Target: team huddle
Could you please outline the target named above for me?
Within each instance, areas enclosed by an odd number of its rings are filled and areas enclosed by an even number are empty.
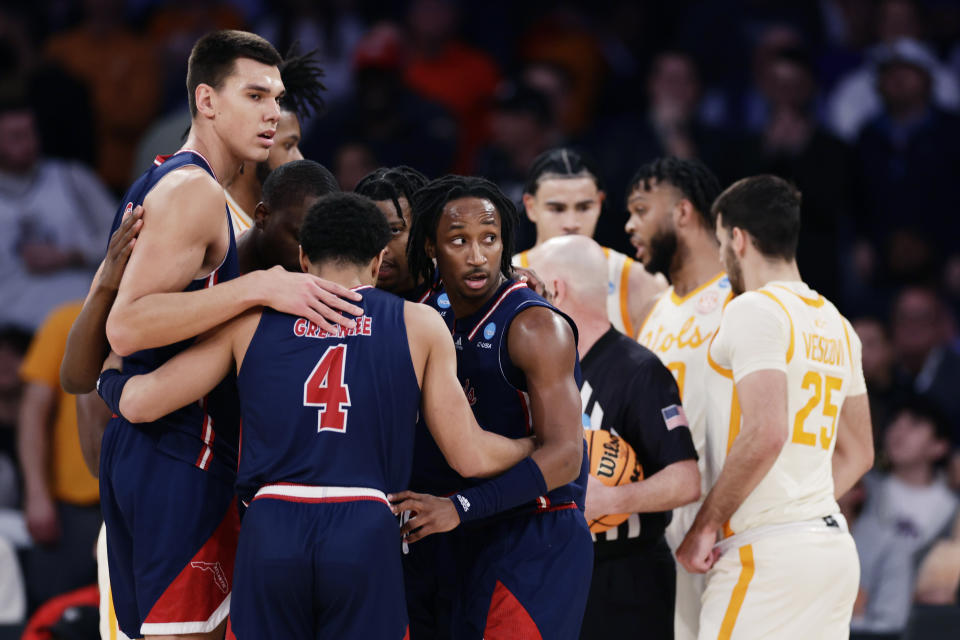
[[[128,191],[114,220],[110,248],[70,338],[63,372],[92,380],[114,415],[102,435],[99,472],[109,577],[100,587],[126,637],[566,639],[600,638],[643,630],[657,638],[847,638],[859,572],[856,551],[836,502],[872,464],[871,429],[857,335],[830,302],[803,284],[795,262],[801,195],[773,175],[745,178],[724,190],[701,162],[665,158],[640,167],[629,187],[627,228],[637,261],[591,240],[605,196],[596,167],[572,149],[548,150],[532,164],[522,205],[538,232],[534,249],[514,255],[520,212],[495,184],[481,177],[449,175],[430,180],[409,166],[378,169],[345,194],[325,167],[273,147],[288,96],[280,54],[258,35],[222,30],[203,37],[192,50],[186,79],[193,126],[181,150],[156,162]],[[636,473],[610,485],[593,475],[584,432],[603,431],[636,457]],[[263,191],[255,207],[225,195],[224,186],[253,174]],[[96,282],[112,278],[120,283],[108,296]]]

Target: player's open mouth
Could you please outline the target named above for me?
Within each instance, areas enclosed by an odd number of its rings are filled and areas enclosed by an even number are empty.
[[[394,265],[384,262],[382,262],[379,269],[378,275],[381,277],[392,274],[395,270]]]
[[[635,259],[642,261],[643,257],[646,252],[644,245],[635,243],[636,242],[631,242],[635,248]]]
[[[481,289],[485,286],[489,278],[489,276],[485,274],[481,274],[471,274],[464,279],[465,283],[468,288],[476,290]]]
[[[268,131],[258,134],[258,137],[262,140],[264,144],[268,147],[273,146],[274,142],[273,138],[275,134],[275,130],[271,131]]]

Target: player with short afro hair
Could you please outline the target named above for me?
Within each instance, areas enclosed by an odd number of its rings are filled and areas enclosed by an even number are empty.
[[[300,245],[305,256],[314,264],[330,262],[361,266],[367,264],[383,250],[391,236],[390,229],[382,212],[367,198],[353,193],[338,193],[321,197],[308,211],[300,230]]]

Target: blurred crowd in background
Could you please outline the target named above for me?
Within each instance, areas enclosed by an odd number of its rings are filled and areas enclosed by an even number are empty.
[[[632,256],[624,226],[626,184],[639,165],[664,155],[701,158],[726,184],[753,173],[775,173],[796,183],[804,197],[798,262],[805,281],[835,302],[860,334],[874,422],[878,467],[843,501],[861,551],[863,593],[853,620],[856,630],[897,634],[905,627],[913,601],[955,605],[960,577],[960,524],[956,516],[960,483],[960,242],[960,3],[950,0],[708,0],[575,2],[414,0],[387,3],[368,0],[6,0],[0,12],[0,543],[16,550],[25,572],[28,608],[77,585],[51,575],[35,557],[60,543],[63,522],[98,518],[96,486],[77,457],[52,446],[29,452],[17,429],[55,429],[70,434],[72,401],[60,391],[56,373],[69,325],[61,305],[83,299],[104,250],[118,197],[159,153],[173,153],[189,123],[184,84],[188,52],[199,35],[216,28],[247,28],[267,38],[281,51],[316,52],[325,71],[325,109],[303,124],[302,153],[332,169],[346,191],[377,166],[408,164],[433,177],[452,172],[488,176],[519,204],[529,163],[542,151],[561,144],[575,146],[596,158],[607,196],[595,239]],[[532,226],[526,223],[518,250],[534,244]],[[96,579],[89,561],[77,571],[90,583]]]

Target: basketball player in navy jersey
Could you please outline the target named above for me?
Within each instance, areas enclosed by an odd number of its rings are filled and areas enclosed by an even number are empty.
[[[249,273],[256,270],[264,270],[280,265],[292,272],[299,272],[299,230],[306,213],[321,196],[340,192],[340,187],[332,173],[324,166],[314,161],[300,159],[281,165],[268,174],[263,184],[262,199],[254,208],[254,226],[237,241],[237,247],[240,273]]]
[[[452,615],[452,637],[480,640],[547,638],[560,640],[578,638],[592,571],[592,543],[582,511],[587,474],[577,376],[576,332],[572,322],[522,283],[510,278],[510,260],[518,213],[497,186],[482,178],[447,176],[427,184],[414,198],[418,213],[412,227],[408,255],[412,272],[425,280],[432,279],[434,258],[446,292],[434,302],[446,311],[457,349],[457,374],[479,422],[489,431],[512,437],[535,433],[541,448],[497,479],[483,482],[463,478],[438,493],[449,499],[406,491],[390,497],[396,513],[409,510],[415,514],[402,528],[412,546],[425,535],[448,531],[463,523],[454,540],[458,576]]]
[[[399,552],[400,536],[384,493],[392,487],[405,486],[411,472],[414,423],[419,409],[452,467],[467,476],[490,475],[508,469],[533,451],[531,438],[508,439],[479,428],[457,380],[455,350],[436,311],[373,288],[391,232],[383,215],[368,199],[350,193],[322,197],[308,213],[301,231],[301,262],[305,270],[364,293],[356,328],[326,331],[304,318],[267,309],[247,312],[212,333],[153,372],[132,377],[107,369],[98,387],[110,406],[134,422],[146,422],[200,399],[236,366],[243,422],[243,440],[238,473],[238,494],[249,505],[242,529],[231,612],[232,628],[238,638],[403,638],[407,626]]]
[[[161,158],[128,191],[113,224],[117,229],[125,212],[143,204],[143,224],[106,323],[106,334],[114,351],[124,356],[127,371],[151,371],[189,344],[190,339],[261,303],[300,314],[327,330],[335,328],[326,318],[352,326],[354,322],[336,311],[361,312],[334,294],[359,299],[359,295],[306,274],[294,274],[278,269],[237,278],[237,255],[221,180],[237,171],[241,162],[266,160],[279,117],[278,99],[284,91],[277,67],[280,57],[270,44],[253,34],[222,30],[199,39],[188,63],[188,97],[193,120],[186,146],[173,156]],[[228,606],[237,524],[233,495],[237,441],[236,391],[227,380],[208,399],[142,426],[132,427],[119,417],[111,420],[103,437],[100,470],[101,504],[108,533],[108,551],[114,604],[121,629],[129,636],[174,636],[221,637]]]
[[[391,231],[391,239],[387,246],[377,283],[377,287],[414,302],[424,302],[433,289],[434,281],[418,281],[409,270],[406,253],[406,249],[414,214],[412,207],[414,193],[428,183],[427,177],[415,169],[403,165],[390,168],[380,168],[365,176],[356,186],[354,191],[371,199],[387,218]]]

